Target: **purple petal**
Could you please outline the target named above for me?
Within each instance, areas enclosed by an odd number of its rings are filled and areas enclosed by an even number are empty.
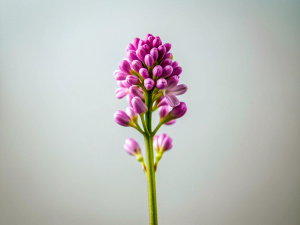
[[[167,90],[167,94],[172,94],[177,96],[180,95],[184,94],[187,90],[188,89],[186,85],[182,84],[175,86],[174,88],[170,89]]]
[[[121,88],[117,88],[117,90],[115,92],[116,98],[120,99],[127,95],[128,91],[128,89],[127,88],[119,87]]]
[[[169,112],[169,106],[163,106],[161,107],[160,107],[159,111],[159,115],[162,120]]]
[[[169,90],[173,88],[177,85],[179,81],[179,77],[177,76],[172,76],[168,81],[167,85],[167,89]]]
[[[164,124],[166,125],[172,125],[177,121],[175,119],[170,121],[166,123]]]
[[[165,95],[166,100],[169,105],[169,106],[174,107],[179,105],[180,103],[180,102],[175,95],[171,94],[166,95],[165,93],[164,97]]]

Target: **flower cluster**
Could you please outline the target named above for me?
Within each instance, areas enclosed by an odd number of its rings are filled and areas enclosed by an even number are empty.
[[[119,110],[114,114],[114,119],[117,124],[124,126],[129,126],[134,128],[144,135],[147,133],[149,136],[153,137],[162,124],[169,125],[174,124],[176,120],[184,115],[187,110],[185,102],[180,102],[177,96],[184,94],[187,90],[187,86],[179,83],[180,76],[183,70],[176,61],[173,61],[173,56],[170,50],[172,45],[168,43],[162,44],[160,37],[147,34],[144,39],[134,38],[132,42],[126,48],[126,56],[119,64],[119,70],[114,71],[114,76],[119,86],[115,92],[116,97],[120,99],[126,96],[129,106],[126,110],[126,112]],[[162,152],[170,149],[172,140],[163,133],[163,137],[154,138],[154,143],[156,151],[157,161],[161,158]],[[145,121],[145,114],[153,112],[158,109],[159,113],[160,121],[154,131],[148,130]],[[133,150],[138,144],[132,139],[127,139],[125,149],[128,153],[133,152],[139,152],[132,155],[140,155],[140,151]],[[138,123],[138,114],[140,116],[143,126],[143,130]],[[162,144],[166,142],[167,144]]]

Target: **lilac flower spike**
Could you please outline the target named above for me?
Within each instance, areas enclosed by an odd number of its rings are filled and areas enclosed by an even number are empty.
[[[160,37],[150,34],[146,34],[145,39],[135,38],[126,46],[126,57],[119,63],[118,68],[113,74],[117,81],[118,87],[115,93],[116,98],[120,99],[126,97],[129,107],[126,108],[126,112],[119,110],[114,114],[114,121],[120,125],[126,127],[132,127],[142,134],[145,142],[145,151],[147,167],[144,162],[141,149],[139,145],[134,139],[130,138],[126,139],[124,148],[127,153],[134,156],[141,163],[147,179],[149,198],[149,217],[150,225],[157,225],[156,193],[155,188],[155,173],[158,162],[161,158],[164,152],[172,149],[172,139],[165,134],[155,135],[162,125],[170,125],[175,123],[180,117],[184,116],[187,110],[186,104],[178,99],[178,96],[184,94],[187,90],[187,86],[183,84],[179,84],[179,77],[182,73],[182,69],[179,65],[177,61],[173,61],[173,54],[170,52],[171,48],[171,43],[163,43]],[[152,126],[152,117],[157,109],[160,120],[156,126]],[[155,159],[153,155],[153,146],[155,151]]]

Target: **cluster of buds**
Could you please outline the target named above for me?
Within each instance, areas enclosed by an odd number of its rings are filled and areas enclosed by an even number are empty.
[[[144,39],[134,38],[132,42],[126,48],[126,56],[119,64],[119,70],[114,71],[114,76],[119,86],[115,92],[116,98],[120,99],[126,97],[129,105],[125,112],[119,109],[114,115],[114,121],[120,125],[134,128],[144,135],[146,132],[153,137],[162,124],[169,125],[174,124],[176,120],[184,115],[187,110],[185,102],[180,102],[177,96],[184,94],[187,90],[187,86],[183,84],[178,84],[182,70],[176,61],[173,61],[173,56],[170,52],[171,44],[168,43],[162,44],[160,37],[147,34]],[[144,117],[145,113],[149,112],[153,112],[158,109],[159,113],[160,121],[156,128],[153,132],[146,129]],[[160,160],[162,153],[170,148],[172,140],[163,133],[160,141],[155,144],[157,162]],[[126,139],[125,149],[128,153],[137,157],[144,167],[139,148],[139,150],[132,151],[133,147],[139,146],[133,139]],[[147,106],[145,100],[150,97],[153,104]],[[138,115],[140,116],[144,130],[138,123]],[[155,136],[154,140],[160,140],[160,137]]]

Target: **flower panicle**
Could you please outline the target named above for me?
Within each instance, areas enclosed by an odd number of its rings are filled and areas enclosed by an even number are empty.
[[[125,112],[119,109],[114,115],[114,121],[122,126],[128,127],[132,127],[144,135],[148,135],[154,137],[153,142],[156,152],[156,161],[155,168],[164,151],[169,150],[172,145],[172,139],[164,134],[160,136],[154,136],[158,130],[162,125],[171,125],[175,123],[177,119],[185,115],[187,109],[186,104],[178,99],[178,96],[183,95],[188,89],[185,84],[179,84],[180,77],[182,73],[182,69],[179,65],[177,61],[173,61],[173,55],[170,51],[172,46],[169,42],[163,44],[160,37],[147,34],[143,39],[135,38],[127,46],[125,50],[126,54],[125,58],[118,64],[118,69],[113,74],[118,86],[115,92],[116,99],[121,99],[126,97],[129,105]],[[159,123],[153,131],[149,131],[145,119],[145,113],[152,113],[157,110],[160,118]],[[129,154],[140,157],[141,153],[140,148],[132,148],[139,145],[132,139],[127,139],[124,148]],[[147,105],[147,100],[151,99],[151,105]],[[142,126],[139,125],[139,116]]]

